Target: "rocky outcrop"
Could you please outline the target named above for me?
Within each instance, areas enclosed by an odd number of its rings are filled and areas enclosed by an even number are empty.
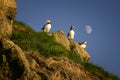
[[[5,80],[15,80],[19,78],[26,80],[24,78],[32,76],[31,75],[31,73],[29,67],[28,61],[26,61],[26,58],[24,53],[21,49],[20,47],[19,47],[11,41],[5,38],[2,38],[0,42],[0,51],[1,49],[0,54],[0,70],[1,76],[0,74],[0,79]]]
[[[3,37],[7,37],[11,36],[12,32],[12,23],[16,15],[16,7],[17,9],[15,0],[0,0],[0,39]]]
[[[78,55],[80,56],[78,57],[80,57],[82,61],[89,61],[90,60],[90,56],[85,49],[80,46],[77,42],[68,40],[65,34],[62,30],[60,30],[58,31],[53,33],[53,35],[54,35],[57,42],[61,44],[68,50],[73,52]]]
[[[45,58],[41,56],[41,57],[36,53],[30,52],[26,52],[26,56],[29,61],[30,59],[29,63],[31,66],[29,67],[37,73],[37,75],[39,75],[41,80],[90,80],[90,77],[82,66],[79,65],[74,63],[69,60],[65,58],[61,58],[53,57],[45,59]],[[36,56],[37,55],[39,56]]]
[[[25,76],[22,75],[26,75],[26,77],[30,77],[31,75],[29,74],[31,74],[28,63],[25,58],[25,56],[23,52],[20,47],[19,47],[10,40],[9,39],[10,35],[11,37],[12,31],[12,24],[14,19],[16,15],[16,8],[17,8],[15,0],[0,0],[0,80],[15,80],[19,78],[23,79],[22,78],[25,80]]]
[[[66,34],[61,30],[58,31],[53,33],[53,35],[54,35],[57,42],[63,45],[66,49],[70,51],[70,41],[66,38]]]

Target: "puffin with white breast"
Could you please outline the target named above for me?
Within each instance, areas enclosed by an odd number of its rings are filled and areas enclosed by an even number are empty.
[[[74,38],[75,33],[74,28],[74,27],[75,26],[71,25],[70,30],[68,34],[68,38],[69,40],[73,40]]]
[[[87,48],[86,47],[88,43],[87,41],[82,41],[84,42],[78,44],[83,48]]]
[[[49,33],[51,28],[51,21],[48,19],[46,22],[46,23],[43,27],[42,29],[44,33],[45,32]]]

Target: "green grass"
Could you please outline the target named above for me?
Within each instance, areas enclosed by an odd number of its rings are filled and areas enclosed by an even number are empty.
[[[20,26],[18,28],[18,29],[13,31],[13,34],[11,38],[13,41],[25,51],[30,50],[37,51],[42,55],[45,57],[54,57],[52,56],[59,57],[65,57],[71,60],[76,63],[80,64],[89,72],[94,75],[96,75],[101,76],[99,77],[103,80],[120,80],[118,77],[113,74],[106,71],[101,67],[98,66],[88,62],[81,62],[80,57],[74,53],[69,51],[66,49],[60,44],[56,42],[53,35],[50,35],[46,33],[41,32],[37,32],[30,28],[29,25],[24,24],[23,22],[15,21],[14,20],[14,25]],[[25,30],[23,31],[19,30],[19,28],[24,28]]]
[[[60,44],[56,42],[54,36],[52,34],[48,34],[43,32],[37,32],[33,30],[27,25],[22,22],[16,21],[14,21],[14,25],[16,25],[22,28],[25,28],[25,31],[24,32],[18,29],[13,31],[13,34],[11,38],[13,41],[25,51],[30,50],[37,51],[42,55],[46,57],[56,56],[59,57],[66,57],[70,59],[71,61],[73,58],[73,61],[78,62],[80,61],[80,57],[75,54],[74,53],[69,51],[66,49]]]

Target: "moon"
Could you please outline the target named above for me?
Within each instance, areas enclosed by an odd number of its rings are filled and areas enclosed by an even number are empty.
[[[85,28],[87,34],[91,34],[92,32],[92,27],[90,25],[86,25]]]

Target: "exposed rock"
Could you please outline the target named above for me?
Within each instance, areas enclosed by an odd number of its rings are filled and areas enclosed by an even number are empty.
[[[58,31],[53,33],[53,35],[54,35],[57,42],[61,44],[67,49],[70,51],[72,51],[76,54],[80,56],[81,60],[85,61],[89,61],[90,60],[90,56],[85,49],[81,47],[78,43],[74,41],[68,40],[65,34],[62,30],[60,30]]]
[[[68,39],[66,37],[65,33],[61,30],[58,31],[53,33],[53,35],[54,35],[57,42],[63,45],[66,49],[70,50],[70,43]]]
[[[13,47],[14,45],[15,44],[11,41],[5,38],[2,38],[1,41],[2,45],[4,49],[9,49]]]
[[[11,36],[12,32],[12,23],[16,15],[16,7],[17,9],[15,0],[0,0],[0,40],[2,36],[3,37],[7,37]]]
[[[29,67],[37,73],[37,74],[41,76],[41,80],[85,80],[89,79],[90,80],[90,76],[85,73],[87,73],[83,67],[68,60],[69,59],[61,58],[57,58],[53,57],[45,59],[44,57],[40,57],[37,53],[30,52],[26,52],[26,56],[29,61],[30,59],[29,63],[31,66]],[[36,56],[37,55],[39,56]]]
[[[9,68],[4,70],[12,72],[10,73],[3,73],[3,75],[1,73],[0,77],[1,76],[0,78],[6,80],[7,77],[9,80],[11,79],[16,80],[18,78],[25,79],[23,78],[28,77],[28,79],[32,76],[31,74],[31,70],[29,69],[29,65],[24,53],[21,49],[21,48],[16,45],[11,41],[6,39],[2,39],[0,42],[1,43],[0,46],[1,51],[0,52],[0,56],[1,60],[0,61],[1,65],[0,68],[3,69],[5,67]],[[0,73],[5,72],[1,70],[0,72],[2,72]],[[10,66],[5,66],[6,64]],[[8,45],[13,45],[11,46]],[[3,67],[2,65],[3,63]],[[8,75],[10,76],[7,76]]]
[[[90,60],[90,56],[87,51],[83,48],[76,42],[71,42],[70,47],[71,51],[72,51],[78,55],[79,55],[79,56],[82,60],[83,61],[89,61]]]

